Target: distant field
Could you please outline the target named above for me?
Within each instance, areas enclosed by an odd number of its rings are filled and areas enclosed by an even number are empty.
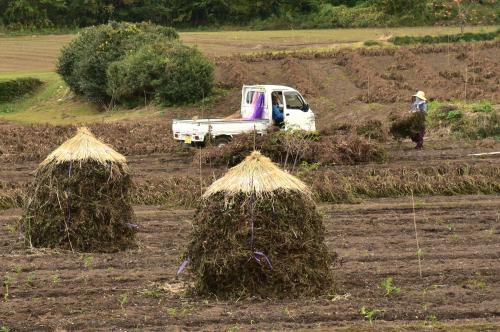
[[[104,112],[82,98],[74,96],[54,71],[34,72],[0,73],[0,80],[23,76],[39,77],[45,84],[39,91],[9,103],[0,104],[0,120],[22,123],[50,123],[59,125],[131,119],[160,118],[168,119],[198,116],[224,117],[238,111],[242,84],[270,83],[291,86],[302,92],[317,116],[319,128],[325,128],[331,124],[374,119],[386,121],[389,114],[396,112],[406,113],[410,97],[416,90],[424,90],[431,99],[439,101],[461,100],[469,102],[487,100],[494,104],[500,103],[500,93],[497,82],[500,72],[498,57],[498,43],[484,45],[463,43],[450,46],[435,46],[432,53],[414,53],[403,47],[392,50],[376,49],[363,55],[357,49],[328,52],[320,52],[316,56],[308,58],[300,54],[268,57],[264,55],[258,62],[246,62],[237,57],[216,59],[215,76],[216,91],[205,102],[175,107],[165,107],[149,105],[131,110],[119,107],[110,112]],[[467,74],[468,78],[467,86],[463,83]],[[475,71],[471,68],[482,68]]]
[[[386,39],[390,36],[403,35],[433,35],[455,33],[461,31],[456,27],[420,27],[416,28],[394,28],[307,30],[261,31],[233,31],[211,32],[187,32],[181,33],[181,39],[188,44],[197,46],[209,56],[223,56],[232,54],[284,50],[290,50],[316,48],[326,48],[344,46],[355,46],[367,40]],[[57,57],[62,46],[70,41],[75,35],[33,35],[35,36],[0,37],[0,73],[39,72],[54,71]],[[468,28],[467,31],[492,31],[498,28],[493,26]]]

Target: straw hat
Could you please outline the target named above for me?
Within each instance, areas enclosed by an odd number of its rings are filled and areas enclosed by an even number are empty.
[[[92,160],[102,164],[109,162],[120,164],[126,164],[126,158],[107,145],[98,140],[85,126],[78,129],[78,130],[76,135],[59,146],[58,148],[48,155],[46,159],[41,163],[39,167],[44,167],[52,163],[57,164],[72,161],[80,161],[80,162]]]
[[[242,162],[228,171],[224,176],[213,183],[206,191],[203,195],[204,199],[219,192],[223,192],[230,195],[234,195],[240,193],[255,194],[259,196],[268,195],[272,195],[275,190],[296,191],[308,195],[312,195],[307,185],[297,178],[283,171],[268,158],[264,156],[258,151],[254,151]]]
[[[414,95],[412,96],[415,97],[416,97],[424,101],[427,101],[427,99],[424,92],[423,91],[419,91]]]

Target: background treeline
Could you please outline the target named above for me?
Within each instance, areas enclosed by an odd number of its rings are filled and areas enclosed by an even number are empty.
[[[148,21],[158,24],[190,29],[204,27],[243,26],[253,29],[321,28],[338,27],[407,26],[439,23],[448,24],[498,24],[500,20],[499,0],[194,0],[190,1],[182,0],[0,0],[0,27],[11,30],[23,30],[77,28],[105,23],[111,20],[135,22]]]

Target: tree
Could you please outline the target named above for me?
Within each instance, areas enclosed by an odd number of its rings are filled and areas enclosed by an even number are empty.
[[[461,33],[464,33],[465,26],[468,20],[468,18],[471,13],[473,5],[479,3],[479,0],[453,0],[454,5],[456,8],[456,18],[460,25],[461,31]]]
[[[429,2],[430,10],[437,19],[453,20],[459,24],[462,33],[464,33],[466,24],[478,14],[476,9],[481,5],[487,6],[488,5],[496,5],[498,0],[489,0],[488,2],[479,0],[432,0]],[[480,20],[476,17],[473,21],[477,22]]]
[[[385,13],[389,15],[400,15],[405,14],[412,11],[422,13],[425,9],[428,0],[375,0],[375,5],[381,10]]]
[[[145,23],[111,23],[85,29],[63,49],[58,62],[57,71],[73,92],[84,97],[105,109],[118,103],[128,106],[136,106],[154,100],[164,104],[178,104],[198,101],[211,92],[213,83],[213,65],[197,49],[183,45],[178,39],[178,34],[171,28]]]

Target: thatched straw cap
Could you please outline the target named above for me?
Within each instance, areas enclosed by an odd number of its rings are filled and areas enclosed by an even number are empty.
[[[43,167],[53,163],[57,164],[66,162],[77,161],[95,161],[102,164],[109,162],[120,164],[126,164],[126,158],[107,145],[98,140],[87,128],[83,127],[78,129],[77,134],[63,143],[55,150],[41,163],[39,167]]]
[[[306,184],[297,178],[283,171],[268,158],[264,156],[258,151],[253,151],[246,159],[236,166],[230,169],[224,176],[213,183],[202,196],[205,198],[220,192],[230,195],[241,193],[255,194],[259,196],[272,195],[276,190],[295,191],[310,196],[310,191]]]

